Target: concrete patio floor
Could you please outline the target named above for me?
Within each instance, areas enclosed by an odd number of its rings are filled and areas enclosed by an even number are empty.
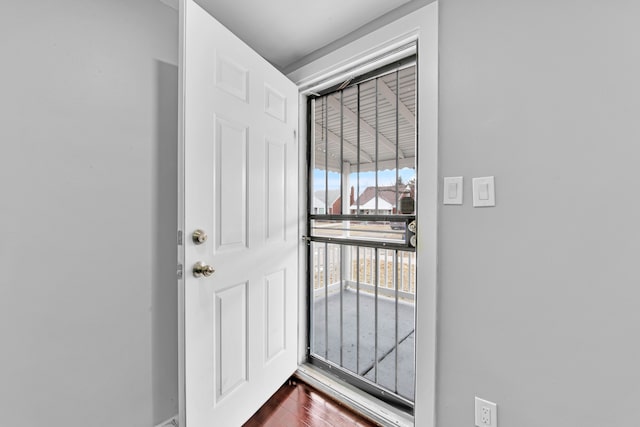
[[[415,333],[415,304],[399,300],[397,306],[397,339],[399,343],[396,347],[396,305],[394,299],[379,296],[377,305],[378,311],[377,355],[375,351],[375,295],[365,292],[360,292],[359,301],[355,289],[342,289],[342,362],[340,357],[341,350],[340,329],[341,313],[340,292],[330,293],[327,299],[324,295],[316,296],[313,307],[312,353],[328,360],[364,377],[373,382],[412,401],[414,400],[415,351],[414,337]],[[358,334],[357,324],[358,314],[360,319]],[[378,361],[377,372],[375,365],[376,357]],[[396,375],[396,354],[397,356],[397,378]]]

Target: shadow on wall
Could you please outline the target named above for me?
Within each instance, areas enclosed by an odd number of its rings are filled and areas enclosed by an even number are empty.
[[[156,156],[152,167],[154,171],[152,196],[154,210],[151,214],[152,222],[153,247],[151,248],[152,286],[152,361],[152,382],[153,414],[154,426],[178,413],[178,307],[176,269],[177,254],[176,239],[177,211],[178,85],[178,66],[156,60],[156,115],[155,119],[156,139]]]

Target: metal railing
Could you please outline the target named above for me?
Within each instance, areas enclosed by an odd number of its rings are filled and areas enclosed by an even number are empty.
[[[414,362],[400,363],[401,353],[413,354],[412,338],[414,329],[416,278],[416,252],[396,249],[365,247],[311,241],[309,271],[312,287],[310,353],[312,360],[326,367],[342,371],[351,380],[368,391],[402,406],[412,408],[414,393],[412,381],[408,386],[400,384],[402,379],[414,377]]]

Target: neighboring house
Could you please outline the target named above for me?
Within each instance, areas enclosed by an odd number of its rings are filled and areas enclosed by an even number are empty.
[[[337,214],[341,213],[341,207],[342,199],[340,195],[340,190],[329,190],[326,198],[324,190],[319,190],[314,192],[312,211],[313,214]],[[355,199],[354,188],[352,185],[350,192],[349,214],[376,214],[376,186],[371,186],[366,188],[357,199]],[[397,213],[396,204],[396,185],[382,186],[377,187],[377,213],[384,215]],[[402,184],[399,188],[398,199],[404,197],[406,188],[409,188],[411,197],[415,197],[415,185],[411,184],[407,185]],[[328,208],[325,211],[325,203]]]
[[[317,214],[337,214],[341,213],[341,202],[340,189],[330,190],[327,193],[323,190],[319,190],[314,192],[314,199],[313,204],[312,213]],[[325,202],[328,207],[325,213]]]
[[[324,214],[326,213],[325,208],[325,199],[317,196],[314,196],[313,198],[311,214]]]
[[[350,204],[350,214],[379,214],[384,215],[397,213],[396,200],[396,185],[390,186],[381,186],[377,187],[373,186],[367,187],[361,194],[358,199]],[[403,185],[399,186],[397,199],[399,199],[405,196],[405,192],[408,187],[411,197],[415,197],[415,185]],[[376,210],[376,198],[377,200],[377,213]]]

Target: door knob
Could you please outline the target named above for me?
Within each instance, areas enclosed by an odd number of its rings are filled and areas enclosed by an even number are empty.
[[[198,278],[201,277],[209,277],[215,272],[214,268],[209,265],[204,264],[203,262],[199,261],[194,265],[193,270],[193,275]]]
[[[206,233],[202,230],[198,229],[193,232],[192,237],[194,243],[198,245],[201,244],[205,243],[208,237]]]

